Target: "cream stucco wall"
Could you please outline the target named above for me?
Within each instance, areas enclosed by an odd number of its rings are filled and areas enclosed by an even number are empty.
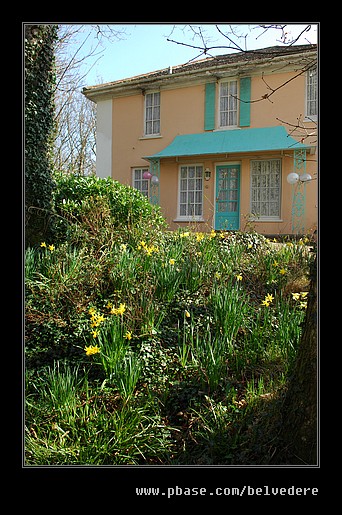
[[[99,177],[110,177],[112,173],[112,130],[113,126],[112,107],[112,99],[108,99],[97,104],[97,121],[96,144],[96,172]]]
[[[171,89],[161,89],[161,134],[157,137],[144,137],[144,92],[114,98],[98,103],[99,133],[97,151],[101,174],[107,169],[111,160],[112,177],[122,183],[132,185],[132,168],[150,166],[143,156],[152,155],[169,145],[175,136],[181,134],[204,132],[205,83]],[[162,159],[161,164],[160,187],[160,202],[163,213],[172,229],[186,224],[177,221],[178,179],[179,164],[185,163],[200,164],[211,169],[212,175],[210,180],[204,182],[204,222],[196,224],[199,230],[210,230],[213,224],[215,197],[215,167],[217,163],[241,163],[240,229],[244,230],[249,219],[250,205],[250,159],[274,157],[282,158],[281,220],[276,222],[263,222],[253,221],[253,225],[257,231],[267,234],[291,233],[291,215],[293,187],[286,182],[287,174],[293,171],[293,151],[287,153],[263,154],[256,156],[246,155],[199,156],[189,159]],[[251,103],[251,128],[277,126],[283,121],[289,133],[290,124],[296,124],[299,116],[302,121],[305,113],[305,75],[290,80],[297,72],[290,73],[274,73],[263,76],[252,76],[251,93],[251,100],[257,100],[270,91],[267,85],[274,89],[279,88],[270,98]],[[314,229],[317,223],[317,180],[306,184],[306,231]],[[316,154],[308,155],[307,170],[316,180],[317,176]],[[112,118],[112,127],[109,131],[108,110],[109,106]],[[315,127],[312,123],[303,122],[304,127]],[[313,139],[304,142],[313,143]],[[107,137],[111,138],[110,144]],[[100,155],[107,152],[106,156]]]
[[[281,217],[279,221],[266,222],[253,219],[250,215],[250,160],[255,159],[260,159],[260,155],[250,155],[242,157],[238,155],[232,156],[228,159],[220,159],[219,157],[190,159],[179,158],[178,162],[174,159],[169,159],[164,161],[160,183],[160,202],[163,207],[163,212],[172,229],[191,225],[199,231],[208,231],[214,226],[215,208],[215,202],[216,166],[221,165],[240,164],[240,230],[246,230],[251,227],[263,234],[287,234],[292,232],[292,197],[298,186],[291,186],[286,179],[287,175],[293,171],[293,156],[286,157],[280,153],[264,153],[262,159],[275,158],[281,159],[282,165],[281,206]],[[179,167],[186,164],[199,164],[211,170],[211,177],[208,181],[204,181],[203,222],[180,222],[177,218],[178,184]],[[314,230],[317,226],[317,209],[316,186],[313,180],[300,188],[306,194],[305,228],[307,232]]]
[[[202,132],[204,123],[204,85],[162,91],[161,100],[161,135],[157,137],[144,137],[144,97],[142,93],[127,97],[113,98],[113,120],[112,143],[113,152],[112,163],[112,177],[127,184],[131,184],[131,171],[132,167],[148,166],[147,161],[142,157],[152,155],[168,145],[176,135],[189,133]]]

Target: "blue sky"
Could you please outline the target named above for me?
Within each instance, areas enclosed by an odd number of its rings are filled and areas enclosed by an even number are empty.
[[[197,57],[200,52],[195,49],[167,41],[167,37],[177,41],[194,45],[200,45],[199,39],[194,40],[191,30],[183,24],[172,24],[156,23],[148,24],[142,23],[128,24],[110,25],[115,29],[126,32],[123,38],[112,42],[105,42],[100,49],[101,55],[87,60],[83,67],[85,75],[82,86],[88,86],[117,80],[184,63]],[[239,35],[248,35],[246,39],[247,49],[261,48],[280,44],[280,31],[270,29],[265,33],[253,23],[248,25],[234,25]],[[227,39],[220,35],[214,24],[202,24],[201,27],[206,37],[210,39],[209,47],[229,44]],[[311,43],[317,43],[317,24],[312,24],[312,28],[302,36],[298,43],[302,44]],[[286,30],[290,39],[297,36],[309,23],[287,25]],[[82,50],[85,56],[96,43],[95,32],[93,37],[88,39]],[[213,50],[214,55],[230,53],[228,48]],[[87,26],[78,39],[75,47],[85,38]],[[219,28],[227,29],[228,25],[219,24]],[[239,41],[243,46],[245,39],[240,39]]]

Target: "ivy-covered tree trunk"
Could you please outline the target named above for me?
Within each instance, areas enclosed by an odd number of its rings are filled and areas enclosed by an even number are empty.
[[[25,246],[31,246],[43,240],[48,233],[52,207],[52,194],[54,186],[52,175],[52,161],[51,157],[54,127],[54,95],[55,81],[54,58],[54,46],[57,39],[57,25],[25,25],[25,32]]]
[[[311,280],[306,315],[300,345],[293,372],[285,398],[282,414],[282,427],[280,437],[280,452],[282,459],[293,464],[317,465],[317,414],[318,410],[317,385],[317,266],[315,257],[311,272]]]

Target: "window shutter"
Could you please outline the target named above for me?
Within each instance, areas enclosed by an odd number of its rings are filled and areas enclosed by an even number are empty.
[[[215,95],[216,83],[207,83],[205,86],[205,105],[204,126],[204,130],[215,130]]]
[[[251,88],[251,77],[245,77],[240,79],[240,92],[239,97],[240,95],[239,118],[239,126],[250,126],[250,110]]]

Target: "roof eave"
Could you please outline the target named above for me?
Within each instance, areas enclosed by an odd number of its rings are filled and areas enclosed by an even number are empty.
[[[151,156],[143,156],[142,159],[149,161],[154,161],[158,159],[184,158],[204,156],[216,156],[230,154],[228,155],[233,155],[244,154],[242,155],[250,154],[269,153],[284,152],[288,152],[295,151],[299,147],[293,146],[294,147],[283,148],[285,147],[270,149],[258,149],[238,151],[231,151],[205,152],[193,154],[164,155],[160,155],[156,154]],[[306,152],[310,152],[316,148],[315,146],[307,146],[303,147],[300,147],[300,150],[305,150]]]
[[[305,55],[308,59],[317,55],[317,50],[311,50],[304,53],[299,51],[298,53],[273,56],[272,59],[266,55],[253,61],[247,61],[243,60],[229,63],[224,63],[213,66],[212,61],[206,66],[197,69],[177,72],[168,68],[122,80],[83,88],[82,92],[86,97],[95,102],[100,98],[110,97],[114,95],[127,95],[143,91],[147,88],[164,86],[169,83],[178,84],[184,83],[190,80],[207,80],[210,75],[214,78],[220,78],[219,75],[224,69],[228,74],[233,71],[239,75],[245,75],[250,74],[251,70],[257,67],[270,66],[291,59],[294,64]]]

